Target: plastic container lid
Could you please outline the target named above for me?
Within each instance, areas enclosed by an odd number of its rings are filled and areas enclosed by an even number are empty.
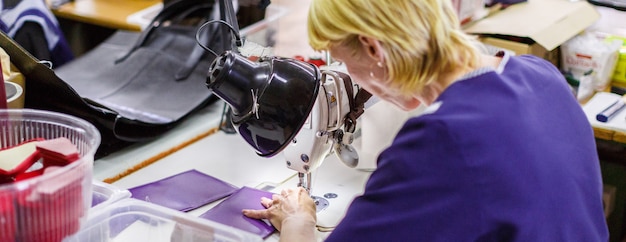
[[[120,200],[131,197],[130,191],[126,189],[122,189],[107,183],[101,182],[103,181],[94,180],[93,183],[92,206],[90,212],[100,209]]]
[[[215,241],[222,241],[226,242],[233,241],[263,241],[261,237],[238,229],[209,220],[200,218],[186,213],[132,198],[126,198],[90,213],[88,221],[80,231],[73,235],[64,239],[63,242],[89,242],[112,241],[149,241],[153,242],[170,241],[200,242]]]

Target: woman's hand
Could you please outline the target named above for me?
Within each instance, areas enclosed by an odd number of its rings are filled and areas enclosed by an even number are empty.
[[[300,187],[296,188],[290,188],[282,191],[281,194],[274,194],[271,199],[263,197],[260,202],[267,209],[261,210],[257,210],[245,209],[242,211],[245,216],[256,219],[268,219],[277,230],[281,232],[281,240],[291,238],[291,239],[300,238],[296,241],[302,241],[314,239],[314,230],[316,223],[316,207],[313,200],[304,188]]]

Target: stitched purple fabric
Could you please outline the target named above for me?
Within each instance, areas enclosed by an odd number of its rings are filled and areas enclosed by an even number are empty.
[[[272,198],[273,193],[248,187],[243,187],[226,199],[200,216],[199,217],[207,219],[253,233],[265,238],[272,234],[276,230],[267,220],[259,220],[246,217],[242,212],[242,209],[264,209],[260,201],[262,197]]]
[[[195,170],[191,170],[146,184],[129,189],[132,195],[131,197],[181,211],[186,212],[223,198],[237,191],[237,187],[211,176]]]

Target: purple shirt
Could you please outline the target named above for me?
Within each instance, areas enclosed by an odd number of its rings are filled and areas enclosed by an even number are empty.
[[[392,145],[379,156],[378,167],[367,182],[364,194],[353,201],[344,219],[328,237],[327,241],[586,241],[608,241],[608,230],[602,208],[602,182],[598,157],[592,129],[561,73],[551,64],[535,56],[504,56],[501,68],[478,71],[451,85],[421,116],[409,119],[397,135]]]

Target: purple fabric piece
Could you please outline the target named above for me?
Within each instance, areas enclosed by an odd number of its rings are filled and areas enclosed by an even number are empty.
[[[196,170],[190,170],[185,172],[146,184],[129,189],[131,193],[131,197],[181,211],[186,212],[223,198],[237,191],[237,187],[206,174],[200,172]]]
[[[248,187],[243,187],[226,199],[200,216],[199,217],[207,219],[253,233],[265,238],[272,234],[276,230],[268,221],[249,218],[242,214],[242,209],[264,209],[260,201],[262,197],[272,198],[273,193]]]
[[[93,207],[107,200],[109,198],[101,194],[93,193],[92,196],[92,203],[91,207]]]

